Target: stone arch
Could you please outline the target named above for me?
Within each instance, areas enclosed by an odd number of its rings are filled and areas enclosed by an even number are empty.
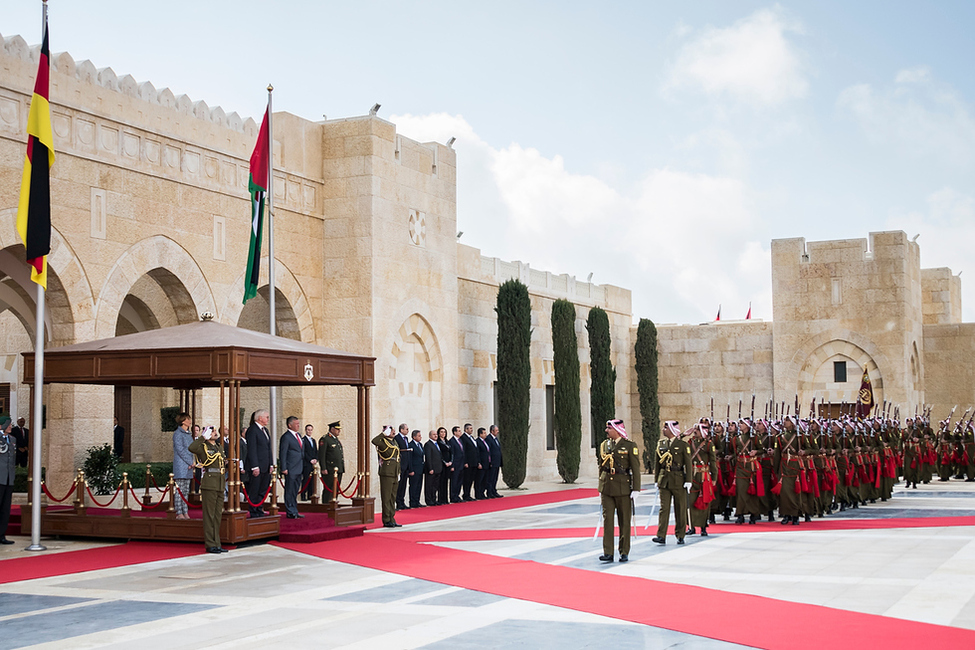
[[[94,300],[90,282],[79,259],[58,229],[51,227],[51,251],[48,257],[48,287],[45,296],[47,339],[51,345],[64,345],[91,338]],[[0,250],[6,251],[19,261],[15,267],[20,270],[9,275],[18,288],[14,289],[24,299],[29,299],[30,317],[28,329],[33,337],[36,290],[30,279],[29,270],[23,262],[24,248],[16,229],[16,208],[0,210]]]
[[[429,321],[419,313],[415,312],[407,317],[393,334],[392,339],[384,353],[387,370],[390,415],[394,420],[415,423],[418,428],[431,428],[443,419],[443,357],[438,339]]]
[[[194,320],[204,311],[216,312],[215,301],[203,271],[192,257],[184,248],[168,237],[158,235],[137,242],[121,255],[112,268],[99,295],[94,339],[108,338],[115,335],[118,322],[118,316],[130,291],[143,276],[150,276],[159,284],[174,303],[181,323]]]
[[[318,343],[316,328],[309,301],[298,280],[285,263],[275,257],[275,291],[287,300],[294,315],[301,341],[308,343]],[[244,290],[244,273],[242,272],[229,289],[221,313],[221,322],[237,326],[244,308],[242,301]],[[261,264],[261,279],[268,279],[268,258],[264,257]],[[269,287],[266,283],[259,288],[259,294],[262,289],[266,292]]]
[[[814,399],[818,401],[822,399],[829,403],[854,402],[859,389],[862,372],[865,368],[870,378],[875,402],[881,402],[884,398],[884,376],[874,356],[861,346],[847,340],[835,338],[820,345],[810,352],[804,359],[797,376],[796,389],[803,409]],[[847,381],[841,386],[832,381],[834,361],[848,361]],[[849,368],[849,362],[855,363],[855,369]]]

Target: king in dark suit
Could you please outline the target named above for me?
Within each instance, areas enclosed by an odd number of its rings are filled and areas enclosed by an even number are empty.
[[[270,435],[266,428],[269,421],[269,412],[264,409],[253,412],[252,421],[245,434],[246,446],[246,456],[241,455],[244,460],[244,469],[249,475],[247,483],[247,493],[248,499],[253,505],[249,505],[250,517],[257,517],[268,515],[262,508],[263,500],[268,491],[273,470],[272,451]]]
[[[279,445],[279,464],[281,471],[285,476],[285,508],[288,519],[304,518],[298,511],[297,502],[298,493],[301,487],[302,481],[303,448],[302,437],[299,432],[300,422],[296,416],[289,416],[286,420],[287,431],[282,435]]]

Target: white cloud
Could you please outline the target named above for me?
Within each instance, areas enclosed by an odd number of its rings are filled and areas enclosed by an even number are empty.
[[[971,161],[975,145],[975,121],[967,104],[953,88],[932,78],[927,68],[915,67],[899,71],[892,86],[878,90],[867,84],[857,84],[844,89],[838,97],[837,106],[852,115],[870,140],[881,145],[891,144],[911,155],[932,155],[955,163]]]
[[[465,231],[464,243],[480,248],[485,255],[529,262],[533,268],[585,278],[592,271],[596,283],[618,285],[633,291],[633,315],[661,322],[710,320],[721,302],[726,318],[743,318],[751,300],[756,317],[771,318],[770,251],[750,235],[757,225],[749,188],[735,178],[665,169],[649,170],[632,193],[625,194],[596,177],[568,172],[560,157],[545,158],[539,151],[513,144],[498,150],[483,142],[461,117],[435,115],[392,117],[400,132],[409,137],[443,141],[451,134],[458,134],[458,228]]]
[[[798,33],[801,27],[785,20],[780,11],[764,9],[725,28],[707,27],[702,33],[682,47],[678,54],[667,85],[673,88],[697,88],[712,96],[729,97],[741,102],[754,105],[777,105],[789,100],[804,97],[809,89],[796,48],[786,38],[788,32]]]
[[[920,234],[918,241],[920,247],[922,268],[934,268],[949,267],[955,275],[967,270],[962,282],[963,322],[975,322],[975,269],[968,243],[975,241],[975,197],[957,191],[947,186],[930,194],[926,199],[927,210],[893,214],[888,221],[888,228],[905,231],[909,237]]]

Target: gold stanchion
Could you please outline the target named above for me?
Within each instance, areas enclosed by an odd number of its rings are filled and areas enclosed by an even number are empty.
[[[177,498],[180,498],[176,490],[176,486],[173,473],[170,472],[167,487],[170,492],[170,503],[167,512],[168,519],[175,519],[176,514],[175,509],[175,503]]]
[[[313,468],[310,486],[309,486],[312,490],[311,505],[318,505],[320,501],[319,498],[320,469],[317,463]]]
[[[79,470],[77,478],[77,489],[76,487],[77,497],[74,503],[76,515],[86,515],[85,494],[86,482],[83,470]]]
[[[128,517],[131,515],[131,511],[128,498],[130,485],[128,479],[128,473],[123,471],[122,487],[121,487],[123,494],[123,504],[121,510],[122,517]]]
[[[151,464],[146,464],[145,491],[142,500],[142,506],[152,506],[152,498],[150,492],[150,485],[152,481]]]
[[[271,488],[271,504],[269,510],[269,514],[273,516],[277,516],[278,510],[277,488],[278,480],[277,471],[272,472],[271,481],[272,481]]]

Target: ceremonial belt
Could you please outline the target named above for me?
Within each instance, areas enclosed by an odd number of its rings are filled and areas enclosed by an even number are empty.
[[[207,473],[223,473],[223,469],[221,468],[208,467],[206,470]]]
[[[630,468],[618,470],[614,469],[610,470],[603,468],[601,468],[601,472],[613,475],[620,474],[629,476],[633,473]]]

